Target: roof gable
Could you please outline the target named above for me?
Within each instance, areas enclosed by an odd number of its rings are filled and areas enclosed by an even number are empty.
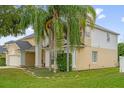
[[[31,48],[32,46],[29,42],[25,41],[17,41],[15,42],[21,50],[23,50]]]
[[[19,50],[23,50],[31,48],[33,46],[27,41],[23,41],[20,40],[16,41],[12,41],[5,43],[8,44],[15,44],[21,49]]]

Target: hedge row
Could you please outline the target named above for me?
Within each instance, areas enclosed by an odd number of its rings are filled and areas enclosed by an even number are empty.
[[[66,59],[67,59],[66,53],[61,53],[57,54],[57,61],[58,69],[59,71],[63,71],[63,72],[67,70],[67,63]],[[72,69],[72,57],[71,53],[69,59],[70,63],[69,61],[69,68],[71,72]]]
[[[5,66],[6,65],[5,58],[0,58],[0,66]]]

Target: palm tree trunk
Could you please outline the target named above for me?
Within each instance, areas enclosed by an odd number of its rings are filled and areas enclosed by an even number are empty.
[[[54,37],[54,33],[51,29],[49,32],[50,32],[49,42],[50,40],[49,44],[50,50],[50,63],[49,70],[52,71],[52,63],[54,63],[54,69],[53,67],[55,74],[56,72],[56,55],[55,51],[56,52],[55,47],[54,43],[55,45]]]
[[[37,27],[38,23],[38,12],[36,8],[35,13],[35,22],[34,26],[35,24],[34,30],[35,28],[35,67],[39,67],[40,68],[42,66],[41,61],[41,40],[38,35],[39,35],[38,26]],[[39,39],[39,40],[38,41],[38,39]]]
[[[56,63],[57,59],[57,55],[56,44],[56,27],[54,25],[53,30],[53,55],[54,59],[53,57],[54,61],[54,67],[53,72],[56,73],[57,67],[57,63],[56,65],[57,61]],[[54,10],[54,15],[53,20],[54,24],[55,22],[58,18],[58,14],[56,10]]]
[[[41,47],[41,43],[36,43],[35,50],[35,67],[39,67],[38,68],[42,67],[42,65],[41,62],[42,64],[41,59],[41,53],[42,55],[41,50],[42,50]]]
[[[69,72],[69,44],[67,44],[67,72]]]
[[[56,73],[57,65],[56,66],[57,56],[56,43],[55,39],[56,40],[55,36],[56,38],[55,29],[53,35],[54,35],[53,40],[54,38],[53,43],[53,50],[54,62],[54,68],[53,72]]]
[[[49,67],[49,71],[52,71],[51,60],[52,62],[51,58],[52,60],[51,55],[51,47],[50,50],[50,60]]]
[[[50,32],[49,37],[49,42],[50,54],[50,62],[49,67],[49,71],[52,71],[52,65],[51,67],[52,63],[52,32],[53,31],[49,30],[49,34]]]
[[[55,46],[54,49],[54,71],[52,72],[56,73],[57,67],[56,60],[57,62],[56,58],[57,60],[57,52]]]
[[[83,28],[83,44],[85,44],[85,28]]]
[[[69,27],[69,23],[67,21],[67,48],[66,46],[67,50],[67,72],[69,72],[69,49],[70,51],[69,42],[70,42],[69,37],[70,28]]]

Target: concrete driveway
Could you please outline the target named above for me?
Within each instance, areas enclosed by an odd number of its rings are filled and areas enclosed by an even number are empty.
[[[0,69],[12,68],[17,68],[19,67],[9,66],[0,66]]]

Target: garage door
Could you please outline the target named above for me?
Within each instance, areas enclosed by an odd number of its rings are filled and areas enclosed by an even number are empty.
[[[25,57],[26,66],[34,66],[35,64],[35,53],[33,52],[26,52]]]
[[[20,56],[15,55],[11,55],[10,57],[9,55],[9,65],[12,66],[20,66],[20,60],[21,62],[20,57]]]

